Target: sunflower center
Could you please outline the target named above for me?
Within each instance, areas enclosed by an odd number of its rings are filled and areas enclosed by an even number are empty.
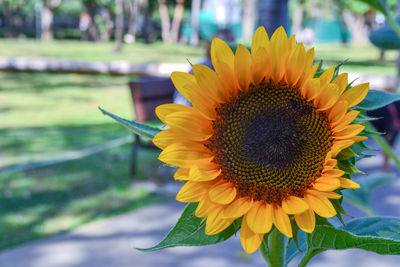
[[[292,88],[282,83],[277,84],[270,81],[263,82],[256,86],[250,85],[248,92],[239,94],[217,108],[217,118],[213,121],[214,133],[206,145],[215,155],[214,162],[221,166],[222,176],[225,180],[232,182],[241,196],[249,196],[257,200],[264,200],[269,203],[281,204],[282,199],[292,195],[302,197],[313,181],[320,175],[326,155],[331,147],[329,124],[324,112],[317,111],[312,102],[305,100],[296,88]]]

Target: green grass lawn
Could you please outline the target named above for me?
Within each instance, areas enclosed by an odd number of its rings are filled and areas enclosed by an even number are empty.
[[[79,41],[70,41],[66,40],[47,42],[42,43],[34,40],[29,40],[1,39],[0,44],[0,56],[7,57],[39,57],[60,58],[77,60],[98,61],[104,61],[125,60],[137,63],[158,63],[163,62],[186,63],[188,58],[192,63],[197,61],[204,55],[204,47],[194,47],[183,45],[166,45],[160,42],[155,43],[148,45],[143,43],[125,44],[120,53],[113,53],[112,50],[114,44],[110,42],[104,43],[99,43]]]
[[[344,60],[348,59],[348,61],[341,69],[342,72],[350,72],[373,75],[396,75],[395,61],[397,56],[397,51],[387,51],[385,55],[385,60],[379,60],[380,50],[371,45],[358,47],[356,46],[343,46],[339,44],[321,44],[316,46],[315,50],[316,60],[318,61],[322,59],[324,62],[324,67],[335,66]]]
[[[122,76],[32,73],[13,73],[5,72],[0,74],[0,109],[1,113],[0,126],[0,168],[8,165],[52,159],[66,153],[101,144],[114,139],[130,135],[129,131],[102,114],[96,107],[99,106],[127,118],[133,118],[133,109],[127,85],[130,77]],[[164,197],[152,194],[145,190],[132,188],[129,176],[129,160],[130,144],[77,160],[24,172],[0,174],[0,250],[38,238],[68,230],[92,220],[113,215],[164,200]],[[157,151],[140,151],[137,179],[153,179],[157,181],[171,179],[170,171],[156,160]]]
[[[72,59],[77,60],[100,61],[125,60],[135,63],[159,63],[163,62],[180,63],[186,63],[188,59],[192,63],[198,62],[204,54],[204,47],[194,47],[183,45],[166,45],[159,42],[151,44],[138,43],[132,44],[125,44],[121,53],[112,53],[113,43],[98,43],[75,41],[55,41],[42,43],[35,40],[25,39],[18,40],[12,39],[2,39],[0,42],[0,57],[42,57]],[[342,69],[342,71],[369,74],[395,75],[396,71],[395,66],[396,51],[388,51],[384,61],[378,59],[380,51],[372,45],[360,46],[344,46],[340,44],[316,44],[315,48],[317,60],[323,59],[326,66],[334,66],[346,59],[350,59]]]

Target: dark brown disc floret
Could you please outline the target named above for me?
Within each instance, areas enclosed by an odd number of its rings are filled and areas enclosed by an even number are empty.
[[[206,145],[215,155],[214,162],[221,166],[222,178],[234,184],[240,196],[249,196],[256,200],[263,200],[269,203],[280,204],[285,197],[292,196],[303,197],[306,190],[310,188],[312,183],[321,173],[326,156],[331,146],[331,133],[328,120],[324,112],[317,111],[312,102],[308,101],[302,96],[297,88],[292,88],[283,83],[277,84],[271,81],[263,81],[258,86],[250,85],[248,92],[242,92],[217,108],[217,117],[213,122],[214,134],[209,139]]]

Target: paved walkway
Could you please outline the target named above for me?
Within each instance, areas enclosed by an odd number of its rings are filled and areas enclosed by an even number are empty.
[[[136,251],[134,247],[149,247],[160,241],[177,220],[184,206],[176,201],[163,204],[150,206],[137,211],[85,225],[68,233],[34,242],[5,251],[0,254],[0,267],[107,267],[111,266],[124,267],[156,267],[202,267],[207,266],[214,267],[249,266],[256,267],[265,265],[259,251],[249,256],[244,254],[237,236],[221,244],[205,247],[179,247],[166,249],[161,251],[147,253]],[[344,251],[326,251],[312,260],[309,266],[314,267],[322,266],[327,267],[352,267],[356,266],[371,267],[391,267],[400,266],[400,256],[383,256],[359,250],[346,250]],[[375,210],[381,215],[400,216],[400,179],[395,179],[394,181],[375,190],[372,196]],[[381,156],[361,162],[359,168],[376,172],[380,168]],[[360,211],[348,205],[344,208],[355,217],[366,216]],[[290,266],[297,266],[299,259],[295,259]],[[400,153],[400,143],[396,152]]]

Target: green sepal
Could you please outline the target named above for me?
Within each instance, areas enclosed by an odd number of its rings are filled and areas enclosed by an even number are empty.
[[[369,129],[368,130],[367,128],[363,130],[359,135],[363,136],[372,135],[380,135],[384,134],[384,133]]]
[[[357,155],[351,148],[347,148],[343,150],[336,156],[337,161],[338,160],[347,160],[354,157],[358,157],[358,153]]]
[[[307,249],[306,237],[306,233],[304,231],[300,230],[299,229],[297,236],[298,244],[297,246],[295,242],[291,242],[286,250],[285,257],[285,264],[288,265],[291,260],[297,256],[305,253]]]
[[[358,155],[357,160],[364,158],[366,158],[371,157],[376,155],[373,154],[369,154],[365,152],[369,151],[368,152],[372,151],[376,151],[376,149],[369,147],[364,144],[364,142],[356,142],[358,143],[354,143],[351,147],[352,150]]]
[[[349,160],[338,160],[338,168],[346,172],[346,173],[353,174],[365,174],[365,173],[361,171],[356,167],[354,163],[351,162],[351,159],[347,159]]]
[[[233,225],[233,224],[223,231],[217,234],[213,235],[205,235],[205,229],[206,225],[203,220],[205,219],[196,217],[194,213],[199,203],[189,203],[184,210],[180,218],[174,227],[170,231],[162,241],[158,244],[150,248],[137,248],[138,250],[146,252],[159,250],[170,247],[181,246],[203,246],[215,244],[222,242],[228,239],[237,232],[237,225],[239,224]]]
[[[142,137],[146,138],[153,139],[155,135],[159,133],[161,129],[147,125],[132,121],[127,120],[109,112],[99,107],[98,107],[103,114],[108,116],[112,118],[122,125],[124,126],[134,133]]]
[[[316,221],[316,225],[323,225],[332,226],[332,225],[327,219],[322,217],[315,213]]]
[[[346,59],[342,61],[335,66],[334,74],[332,80],[336,78],[339,74],[340,68],[350,60],[348,59]]]
[[[353,217],[347,213],[343,208],[340,201],[337,199],[330,199],[330,201],[334,207],[337,213],[336,216],[344,227],[345,225],[345,224],[343,220],[341,214],[345,215],[349,217]]]
[[[286,249],[288,249],[291,242],[293,240],[297,248],[298,249],[300,250],[298,239],[298,233],[300,229],[295,221],[294,216],[291,216],[290,220],[291,224],[293,237],[288,239],[288,243],[286,247]]]
[[[382,118],[377,118],[371,117],[365,114],[361,113],[359,114],[358,115],[353,122],[353,123],[357,124],[361,124],[366,122],[375,121],[380,119]]]

